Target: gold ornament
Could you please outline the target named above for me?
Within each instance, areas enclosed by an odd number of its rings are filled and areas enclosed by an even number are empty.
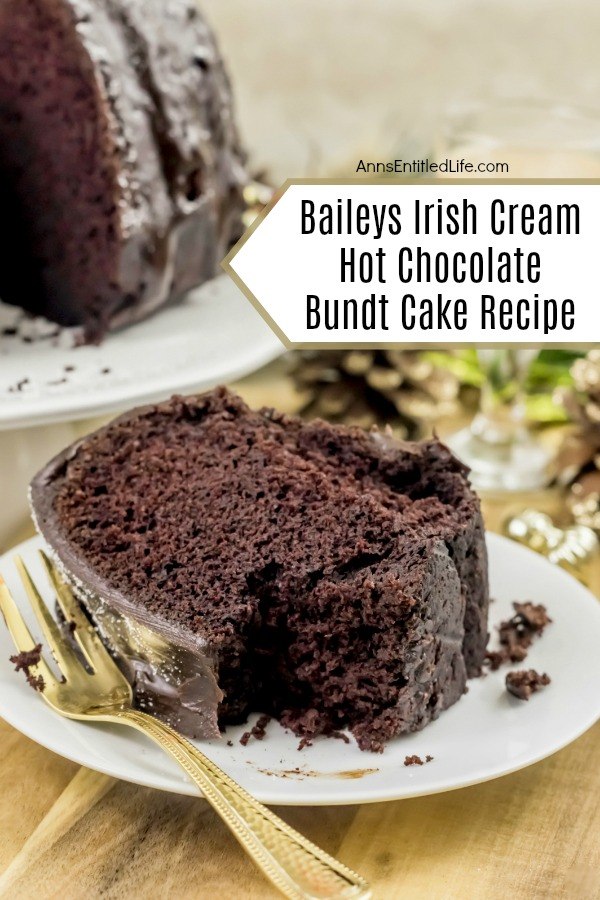
[[[556,526],[548,515],[532,509],[526,509],[521,513],[508,519],[503,528],[507,535],[518,542],[547,557],[549,561],[562,567],[584,583],[590,584],[590,563],[597,561],[600,551],[600,543],[595,533],[591,528],[578,524],[563,529]]]
[[[273,197],[274,192],[271,187],[257,180],[253,180],[248,183],[244,189],[243,194],[243,199],[246,207],[242,216],[242,221],[245,228],[248,228]]]

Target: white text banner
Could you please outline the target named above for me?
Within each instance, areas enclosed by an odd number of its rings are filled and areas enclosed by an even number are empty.
[[[264,219],[230,254],[225,265],[289,345],[487,344],[587,344],[600,341],[600,316],[597,273],[600,256],[600,184],[592,183],[392,183],[369,184],[291,183]]]

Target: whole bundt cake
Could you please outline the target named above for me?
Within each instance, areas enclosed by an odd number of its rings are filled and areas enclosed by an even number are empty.
[[[67,326],[82,325],[87,340],[99,340],[107,331],[138,320],[216,274],[218,265],[231,242],[239,236],[245,166],[233,118],[229,83],[213,36],[194,0],[4,0],[0,5],[0,274],[0,299]]]

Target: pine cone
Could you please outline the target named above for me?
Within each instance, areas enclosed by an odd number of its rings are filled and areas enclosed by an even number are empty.
[[[593,350],[574,363],[571,370],[574,384],[573,389],[562,392],[561,398],[570,417],[577,427],[567,436],[559,452],[557,460],[559,483],[569,487],[568,505],[576,521],[600,531],[600,350]]]
[[[454,373],[425,359],[421,351],[399,350],[359,350],[333,351],[299,351],[293,355],[291,376],[302,397],[302,414],[308,417],[319,417],[333,421],[340,421],[365,427],[390,425],[403,437],[416,437],[441,417],[454,414],[458,410],[461,382]]]

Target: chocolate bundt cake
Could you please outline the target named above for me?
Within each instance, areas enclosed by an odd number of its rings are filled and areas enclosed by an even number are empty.
[[[230,243],[239,236],[244,165],[233,118],[230,88],[215,41],[194,0],[4,0],[0,5],[0,231],[3,253],[0,274],[0,298],[66,326],[83,325],[88,340],[99,340],[106,331],[137,320],[213,276]]]
[[[300,735],[310,736],[349,727],[362,749],[378,750],[394,735],[420,729],[463,695],[467,677],[480,671],[486,645],[488,596],[486,550],[478,500],[469,486],[463,467],[439,441],[401,443],[386,435],[314,422],[310,424],[266,410],[254,412],[224,388],[201,396],[178,398],[129,413],[64,451],[34,478],[31,491],[32,510],[39,530],[108,644],[124,658],[138,701],[192,737],[217,736],[219,726],[244,720],[251,709],[272,714]]]

